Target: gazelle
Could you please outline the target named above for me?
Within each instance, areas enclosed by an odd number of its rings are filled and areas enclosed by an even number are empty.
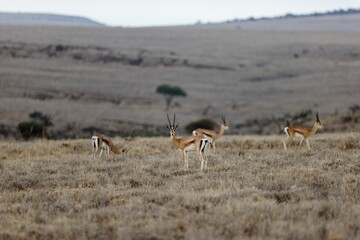
[[[229,128],[227,124],[224,116],[222,116],[222,118],[220,122],[220,128],[218,132],[212,130],[200,128],[197,129],[192,132],[192,135],[195,136],[201,135],[212,140],[211,142],[211,146],[215,149],[215,141],[225,133],[223,132]]]
[[[309,140],[308,138],[316,133],[318,129],[324,128],[320,121],[318,113],[316,113],[316,119],[312,127],[313,128],[308,128],[297,126],[288,126],[284,128],[284,131],[287,137],[283,140],[284,150],[287,151],[287,143],[292,139],[295,137],[300,137],[301,139],[299,145],[299,149],[305,139],[307,146],[308,150],[310,150],[310,145]]]
[[[120,152],[118,148],[114,145],[110,137],[97,133],[92,137],[93,156],[95,157],[100,148],[100,152],[99,157],[101,157],[104,149],[107,153],[107,157],[108,156],[110,155],[110,151],[114,152],[112,153],[120,154]]]
[[[176,135],[176,128],[177,130],[179,124],[175,124],[175,113],[174,115],[173,122],[172,124],[168,115],[167,116],[169,125],[165,124],[166,127],[169,131],[172,142],[182,153],[182,159],[184,167],[184,168],[188,169],[189,168],[188,163],[188,152],[195,151],[198,159],[201,163],[201,172],[205,166],[206,170],[207,167],[207,157],[205,153],[206,148],[208,143],[211,142],[211,139],[205,138],[202,136],[192,136],[177,138]],[[204,158],[202,154],[204,154],[205,158],[204,160]]]

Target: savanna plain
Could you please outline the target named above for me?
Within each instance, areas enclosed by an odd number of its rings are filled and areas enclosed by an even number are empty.
[[[208,149],[209,167],[201,173],[194,155],[189,155],[190,170],[181,169],[180,153],[173,147],[169,138],[162,137],[150,138],[115,138],[114,142],[121,149],[131,149],[125,154],[104,156],[100,159],[92,157],[90,140],[49,141],[43,140],[27,142],[0,142],[0,165],[0,239],[7,239],[284,239],[360,239],[360,135],[356,133],[341,134],[320,134],[311,139],[312,150],[308,151],[305,146],[297,150],[297,142],[293,142],[286,153],[282,149],[281,136],[226,136],[219,139],[215,149]]]
[[[179,86],[187,93],[187,97],[176,97],[170,110],[176,113],[182,127],[194,121],[204,118],[219,121],[221,115],[225,115],[231,126],[229,134],[275,134],[279,132],[278,124],[285,126],[284,118],[306,110],[313,110],[310,118],[314,119],[314,112],[320,112],[320,119],[326,123],[328,132],[358,131],[360,126],[349,108],[356,107],[358,115],[359,111],[360,37],[359,32],[328,32],[254,31],[219,29],[203,29],[174,27],[133,29],[121,28],[53,27],[31,26],[0,26],[0,86],[0,138],[16,138],[16,128],[19,123],[28,120],[28,116],[36,110],[52,117],[54,138],[85,138],[98,131],[111,136],[150,135],[168,134],[163,126],[166,119],[165,102],[162,95],[156,93],[157,87],[163,84]]]

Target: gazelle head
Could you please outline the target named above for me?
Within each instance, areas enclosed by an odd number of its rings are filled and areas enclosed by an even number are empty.
[[[225,116],[222,116],[221,118],[220,125],[221,123],[221,127],[222,127],[226,130],[229,128],[226,122]]]
[[[167,117],[169,125],[165,124],[165,126],[169,131],[171,139],[172,138],[174,137],[176,133],[176,128],[177,130],[179,123],[178,125],[177,123],[175,127],[175,120],[176,117],[174,113],[173,123],[171,123],[170,119],[168,114],[167,113]]]
[[[320,129],[324,127],[324,126],[320,121],[319,117],[319,113],[317,111],[316,116],[315,126]]]

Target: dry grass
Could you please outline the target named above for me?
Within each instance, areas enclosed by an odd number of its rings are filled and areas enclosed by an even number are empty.
[[[288,153],[283,153],[280,136],[259,137],[247,136],[228,136],[219,140],[216,151],[209,154],[209,169],[201,174],[193,155],[190,160],[190,170],[186,171],[180,168],[180,153],[175,150],[168,138],[114,139],[117,145],[131,147],[131,151],[125,156],[114,156],[97,160],[91,157],[90,140],[48,141],[0,143],[0,192],[0,239],[211,239],[353,239],[360,239],[360,134],[349,134],[317,135],[311,141],[313,150],[309,152],[305,146],[297,151],[295,143],[290,145]]]

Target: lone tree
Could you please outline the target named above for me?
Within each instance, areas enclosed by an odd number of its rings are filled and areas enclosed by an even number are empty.
[[[33,137],[38,137],[38,138],[42,137],[47,139],[51,136],[48,130],[49,127],[53,126],[53,124],[50,116],[49,116],[37,111],[32,112],[34,113],[29,114],[29,118],[32,120],[21,122],[19,123],[17,129],[18,131],[25,140],[28,140]]]
[[[187,95],[187,94],[183,89],[178,86],[172,86],[165,84],[161,84],[163,85],[158,86],[156,90],[156,92],[163,95],[165,99],[166,105],[166,110],[168,110],[172,103],[174,97],[178,97],[178,96],[182,97],[186,97]]]

